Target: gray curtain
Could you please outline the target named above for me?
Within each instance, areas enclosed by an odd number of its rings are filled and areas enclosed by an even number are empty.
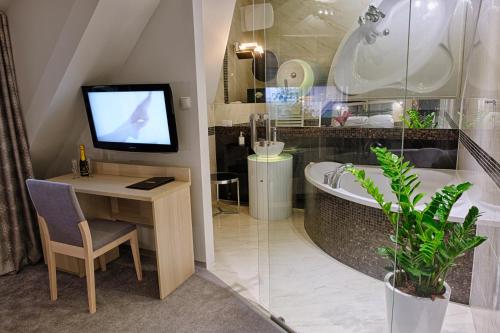
[[[26,134],[21,112],[14,67],[8,24],[6,15],[0,11],[0,19],[1,23],[0,30],[0,275],[18,271],[24,265],[31,262],[37,262],[41,256],[35,216],[25,185],[25,178],[32,178],[33,174]]]

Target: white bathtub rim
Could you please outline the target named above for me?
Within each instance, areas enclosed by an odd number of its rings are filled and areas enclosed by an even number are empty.
[[[478,207],[482,215],[479,218],[477,224],[479,225],[494,226],[498,227],[500,220],[500,207],[493,208],[491,204],[483,204],[471,201],[467,193],[465,193],[461,199],[464,203],[459,206],[453,208],[449,217],[449,221],[454,222],[462,223],[470,207],[474,205]],[[311,162],[306,167],[304,170],[306,180],[313,186],[322,191],[343,199],[363,205],[378,209],[382,209],[374,199],[373,199],[360,196],[341,188],[335,189],[321,182],[319,182],[311,176],[311,166],[317,163]],[[438,169],[431,169],[433,170],[443,172],[454,175],[459,183],[461,181],[460,174],[454,170]],[[397,212],[399,208],[397,204],[393,204],[391,208],[392,211]],[[360,167],[367,168],[379,168],[376,166],[366,165],[360,165]],[[332,163],[332,165],[340,166],[342,163],[332,162],[317,162],[320,163]],[[423,209],[425,205],[418,205],[416,209]]]

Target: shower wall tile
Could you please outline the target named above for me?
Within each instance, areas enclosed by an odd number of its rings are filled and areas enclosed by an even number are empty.
[[[474,322],[477,332],[491,333],[500,331],[500,222],[496,224],[478,225],[477,234],[485,236],[489,239],[477,249],[474,256],[474,264],[470,303]],[[492,143],[486,139],[481,139],[481,135],[491,135],[491,132],[484,132],[474,129],[460,132],[459,156],[458,161],[458,171],[463,181],[469,181],[474,184],[468,195],[471,203],[487,209],[482,216],[490,220],[498,220],[498,213],[489,211],[495,208],[500,209],[500,174],[498,157],[493,158],[486,150],[490,152],[495,152],[495,147],[491,147]],[[474,139],[469,137],[469,133]]]
[[[465,57],[468,65],[461,111],[461,128],[458,164],[458,169],[463,179],[475,183],[468,196],[471,201],[480,205],[484,204],[489,210],[500,209],[500,113],[498,113],[500,105],[500,64],[494,47],[500,39],[500,17],[498,13],[496,0],[473,0],[468,3],[470,11],[466,25],[465,44]],[[500,240],[500,223],[479,226],[477,232],[488,237],[487,241],[478,248],[474,260],[474,271],[472,284],[471,303],[473,317],[477,332],[491,333],[500,331],[500,258],[499,254]]]
[[[230,120],[233,125],[242,124],[248,126],[249,118],[250,114],[255,113],[266,113],[266,104],[262,103],[234,103],[232,104],[215,104],[214,109],[214,122],[215,126],[224,126],[224,121]]]
[[[497,258],[500,258],[500,228],[496,228],[494,231],[494,234],[490,237],[491,241],[490,243]]]
[[[246,93],[248,88],[257,87],[264,87],[264,83],[254,79],[252,72],[252,60],[239,60],[234,53],[233,42],[257,42],[276,55],[280,64],[292,59],[301,59],[309,63],[315,71],[315,85],[326,85],[332,61],[342,39],[356,21],[360,13],[367,8],[369,1],[367,0],[332,2],[307,1],[299,0],[267,0],[273,6],[274,14],[274,24],[270,29],[245,32],[241,31],[242,22],[240,10],[242,6],[251,5],[253,1],[249,0],[237,0],[233,16],[227,47],[227,101],[232,102],[236,101],[247,102]],[[223,98],[224,83],[222,79],[218,86],[217,102],[221,102]],[[320,17],[319,10],[326,10],[333,11],[333,15]],[[268,87],[276,84],[275,80],[267,82]]]
[[[477,230],[477,234],[488,237],[487,241],[477,248],[475,253],[470,302],[475,327],[477,332],[491,333],[500,331],[500,232],[500,223],[487,225],[479,224]],[[463,181],[469,181],[474,184],[468,194],[470,202],[481,207],[500,207],[500,189],[496,175],[494,165],[499,163],[487,154],[485,150],[463,132],[461,132],[460,137],[458,165],[458,171]],[[482,216],[488,219],[498,220],[497,213],[485,211]]]
[[[498,113],[500,106],[500,95],[499,99],[485,98],[465,98],[463,104],[463,110],[462,131],[466,134],[476,143],[491,156],[500,162],[500,113]],[[499,105],[495,105],[498,101]]]
[[[306,58],[314,59],[316,52],[316,48],[317,44],[315,39],[310,37],[290,36],[282,36],[279,40],[279,44],[276,46],[280,47],[278,51],[281,55],[280,59],[282,63],[283,62],[292,59],[298,58],[306,60]],[[273,46],[268,44],[268,47]]]
[[[486,178],[487,183],[493,181],[500,189],[500,164],[497,159],[496,159],[489,154],[478,144],[472,139],[463,131],[460,134],[460,142],[467,151],[482,169],[482,172],[487,174],[490,178]],[[498,204],[498,202],[494,203],[492,204]]]
[[[494,250],[495,235],[499,229],[487,226],[478,226],[478,234],[487,236],[489,240],[476,250],[474,261],[472,288],[470,302],[475,325],[477,332],[482,332],[489,333],[498,332],[498,328],[500,324],[500,300],[499,296],[500,276],[500,259],[496,254]]]

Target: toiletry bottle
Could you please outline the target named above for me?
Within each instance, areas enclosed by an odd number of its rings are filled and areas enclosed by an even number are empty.
[[[240,135],[238,139],[239,145],[240,146],[245,146],[245,137],[243,136],[243,132],[240,132]]]

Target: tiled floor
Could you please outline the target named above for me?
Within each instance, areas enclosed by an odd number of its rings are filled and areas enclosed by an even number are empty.
[[[268,222],[255,220],[248,213],[248,208],[242,207],[240,214],[214,216],[214,228],[216,259],[213,272],[237,291],[252,301],[263,304],[275,315],[283,317],[288,325],[299,332],[340,332],[344,333],[385,332],[385,304],[383,283],[348,267],[342,264],[326,254],[311,241],[305,232],[303,224],[303,210],[294,210],[293,216],[285,220]],[[450,302],[442,333],[464,333],[475,332],[469,307]]]

